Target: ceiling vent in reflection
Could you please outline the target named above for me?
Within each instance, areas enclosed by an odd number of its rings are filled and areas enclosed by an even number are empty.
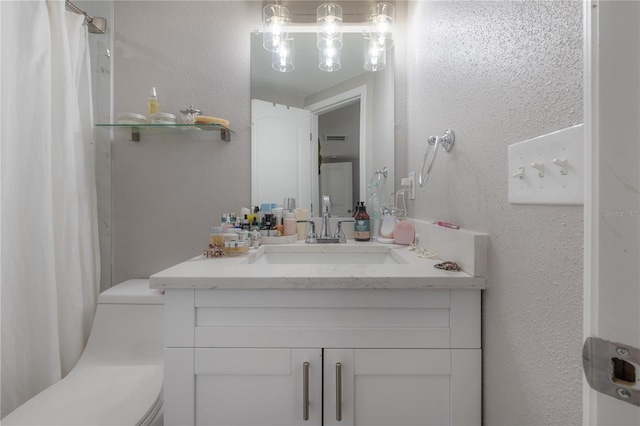
[[[348,136],[346,135],[325,135],[325,141],[328,142],[344,142],[348,141]]]

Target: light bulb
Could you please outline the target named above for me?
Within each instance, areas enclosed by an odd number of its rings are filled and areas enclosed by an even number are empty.
[[[286,41],[288,37],[289,12],[287,8],[283,6],[275,4],[271,4],[263,7],[263,47],[270,52],[275,52],[283,41]]]
[[[364,50],[364,69],[368,71],[378,71],[383,69],[386,65],[386,51],[384,47],[379,44],[379,40],[376,38],[365,39]]]
[[[395,7],[389,3],[384,2],[371,6],[369,13],[369,38],[378,38],[378,43],[386,49],[390,49],[395,45],[392,36],[392,28],[395,18]]]
[[[339,50],[342,46],[342,7],[333,3],[324,3],[317,8],[317,45],[319,49],[323,49],[329,44],[334,44]]]
[[[293,39],[290,39],[280,42],[277,51],[273,52],[272,57],[272,68],[279,72],[288,72],[292,71],[296,68],[293,63]]]

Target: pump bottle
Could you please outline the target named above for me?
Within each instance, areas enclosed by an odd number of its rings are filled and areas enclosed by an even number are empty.
[[[363,202],[359,207],[358,211],[354,217],[355,222],[354,225],[354,237],[355,241],[370,241],[371,237],[370,228],[370,217],[367,212]]]

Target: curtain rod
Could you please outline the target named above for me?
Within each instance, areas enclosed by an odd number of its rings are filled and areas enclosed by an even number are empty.
[[[85,23],[87,23],[89,33],[104,34],[106,30],[106,26],[107,22],[105,18],[97,17],[93,17],[89,15],[70,1],[69,0],[65,0],[65,5],[67,9],[75,13],[85,16]]]

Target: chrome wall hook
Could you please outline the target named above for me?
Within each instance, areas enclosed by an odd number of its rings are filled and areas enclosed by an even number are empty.
[[[444,133],[440,138],[441,142],[442,150],[446,152],[450,152],[453,146],[455,141],[455,137],[454,133],[451,129],[447,129]]]
[[[382,169],[378,169],[373,175],[370,180],[369,184],[371,189],[374,190],[374,186],[377,187],[380,183],[383,176],[386,180],[388,173],[388,169],[385,165]]]
[[[430,136],[427,141],[428,145],[424,155],[422,167],[418,179],[419,186],[421,187],[426,183],[436,158],[437,152],[439,147],[446,152],[450,152],[455,142],[455,134],[451,129],[447,129],[442,136]],[[430,151],[433,151],[431,161],[427,162]]]

